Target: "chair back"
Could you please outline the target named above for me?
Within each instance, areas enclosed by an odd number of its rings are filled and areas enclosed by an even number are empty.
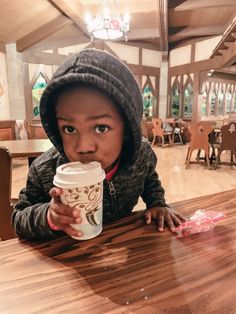
[[[154,138],[155,136],[159,136],[162,137],[164,132],[162,127],[163,125],[163,123],[161,119],[159,118],[152,118],[153,128],[152,130]]]
[[[0,175],[1,173],[0,188],[1,193],[0,202],[0,240],[4,240],[16,237],[16,236],[11,225],[11,216],[13,208],[12,204],[11,203],[11,195],[12,173],[12,164],[11,155],[9,151],[4,147],[0,147]]]
[[[229,150],[236,151],[236,122],[232,122],[230,123],[222,126],[221,129],[221,140],[220,147],[221,151],[225,150]]]
[[[40,124],[28,124],[28,135],[29,139],[46,139],[48,138],[46,134],[42,125]]]
[[[208,150],[209,144],[209,139],[208,135],[212,132],[213,128],[212,124],[205,121],[203,122],[202,121],[189,125],[189,130],[191,134],[190,147],[191,145],[192,150],[197,149],[202,149],[206,151]]]
[[[2,120],[4,121],[0,121],[0,139],[1,141],[6,140],[14,140],[16,139],[15,128],[15,120]]]
[[[142,118],[141,125],[142,136],[145,136],[143,137],[148,138],[148,133],[147,122],[146,118]]]

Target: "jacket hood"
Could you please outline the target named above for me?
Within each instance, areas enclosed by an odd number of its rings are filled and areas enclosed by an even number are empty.
[[[126,156],[128,150],[128,157],[130,162],[136,159],[141,146],[141,121],[143,113],[143,105],[141,92],[137,83],[132,73],[124,63],[109,53],[95,49],[86,49],[66,60],[58,69],[54,74],[44,91],[41,98],[40,105],[40,111],[41,121],[47,135],[51,141],[60,153],[64,154],[62,143],[57,126],[55,111],[56,98],[59,90],[66,87],[66,85],[85,83],[95,86],[108,95],[113,99],[115,104],[120,108],[126,118],[127,127],[126,127],[128,134],[125,134],[125,138],[128,138],[128,143],[126,143]]]

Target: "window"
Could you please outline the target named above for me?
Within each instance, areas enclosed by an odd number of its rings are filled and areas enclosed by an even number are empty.
[[[143,94],[143,104],[144,114],[146,118],[148,118],[152,116],[153,104],[153,100],[154,98],[151,90],[148,84],[144,89]]]
[[[226,95],[226,113],[229,113],[231,110],[231,106],[232,98],[231,89]]]
[[[180,93],[177,85],[175,85],[172,90],[172,107],[171,105],[172,112],[172,116],[175,117],[179,117],[180,113]]]
[[[191,84],[189,82],[187,86],[184,90],[184,117],[192,117],[192,111],[193,95],[193,89]]]
[[[218,114],[219,114],[223,115],[224,113],[224,92],[221,88],[218,95]]]
[[[33,112],[33,119],[39,119],[39,107],[40,99],[44,89],[46,88],[47,84],[47,82],[42,73],[40,72],[32,88],[32,94]]]
[[[217,98],[215,90],[214,90],[212,94],[211,93],[210,102],[210,112],[213,116],[215,114],[216,108],[216,98]]]

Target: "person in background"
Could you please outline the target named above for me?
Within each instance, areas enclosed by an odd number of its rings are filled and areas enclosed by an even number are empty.
[[[156,155],[147,141],[142,141],[141,130],[141,121],[143,114],[143,105],[141,92],[134,77],[126,65],[117,58],[106,52],[94,49],[86,49],[68,59],[55,73],[43,93],[40,103],[40,111],[41,121],[47,135],[55,146],[35,160],[30,167],[26,187],[22,189],[12,215],[12,222],[18,237],[39,239],[56,237],[62,234],[78,237],[82,235],[81,231],[77,231],[70,225],[82,223],[79,210],[68,207],[60,202],[61,189],[53,186],[53,178],[59,165],[72,161],[79,161],[83,163],[94,161],[99,161],[107,176],[104,181],[103,202],[103,223],[108,223],[130,215],[140,196],[142,197],[146,205],[146,209],[144,213],[147,225],[153,220],[157,223],[157,229],[163,232],[165,223],[171,231],[185,219],[166,204],[164,196],[164,191],[155,169],[157,161]]]

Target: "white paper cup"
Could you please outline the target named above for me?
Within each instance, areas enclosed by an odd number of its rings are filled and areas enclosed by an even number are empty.
[[[105,173],[99,162],[92,162],[87,164],[83,164],[79,162],[69,162],[58,167],[53,181],[54,185],[63,188],[63,193],[61,199],[62,203],[70,207],[80,209],[80,214],[82,221],[80,224],[73,224],[72,227],[77,230],[79,230],[84,234],[80,237],[72,237],[76,239],[83,240],[93,238],[100,234],[102,230],[103,204],[103,181],[105,177]]]

